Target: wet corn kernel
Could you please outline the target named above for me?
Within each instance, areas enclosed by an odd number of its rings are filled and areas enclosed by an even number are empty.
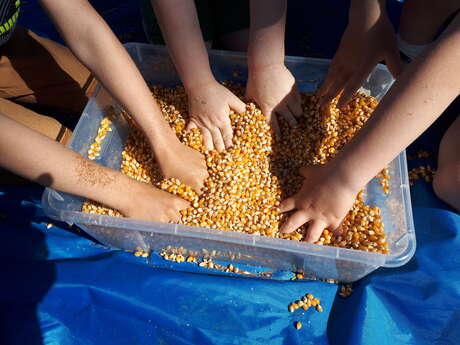
[[[302,323],[300,321],[296,321],[294,324],[295,328],[298,330],[300,330],[302,327]]]
[[[196,193],[176,179],[164,180],[146,138],[128,115],[124,114],[131,127],[122,156],[121,172],[141,182],[153,184],[164,190],[182,197],[191,203],[190,207],[181,211],[180,224],[226,230],[299,241],[306,240],[307,225],[290,234],[281,234],[277,231],[286,217],[280,213],[279,206],[281,201],[297,192],[301,186],[303,178],[296,173],[300,167],[309,164],[324,164],[338,153],[341,149],[360,130],[378,103],[374,98],[360,94],[356,95],[349,104],[341,109],[336,108],[337,99],[322,110],[314,93],[302,93],[304,116],[299,121],[298,128],[290,128],[284,120],[280,118],[281,139],[276,139],[264,116],[254,104],[248,104],[245,112],[240,114],[230,112],[230,118],[234,134],[233,147],[220,153],[215,150],[206,151],[199,129],[185,130],[188,119],[187,100],[183,86],[171,89],[154,86],[151,90],[161,109],[164,116],[180,141],[204,154],[209,175],[201,194]],[[379,208],[365,204],[362,191],[343,223],[343,235],[335,235],[326,228],[317,244],[328,245],[373,252],[389,253]],[[85,202],[82,211],[115,216],[123,216],[118,212],[92,202]],[[225,83],[238,97],[244,94],[243,87],[230,83]],[[383,183],[384,192],[388,192],[388,183]]]

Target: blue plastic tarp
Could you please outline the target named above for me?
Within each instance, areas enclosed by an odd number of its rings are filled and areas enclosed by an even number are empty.
[[[342,345],[455,344],[460,343],[460,238],[460,217],[434,196],[430,184],[417,180],[411,190],[418,251],[408,264],[400,268],[380,269],[355,284],[353,294],[347,299],[339,298],[337,285],[315,281],[301,282],[283,282],[172,271],[153,267],[162,258],[142,259],[125,252],[104,247],[96,243],[77,230],[58,223],[48,229],[47,224],[51,222],[43,213],[40,206],[41,187],[0,187],[0,345],[27,345],[178,344],[338,344]],[[295,9],[288,24],[287,54],[332,57],[346,22],[346,2],[329,1],[309,2],[308,9],[296,2],[289,4]],[[95,0],[94,4],[123,41],[143,38],[136,1],[113,0],[109,1]],[[20,23],[59,41],[59,36],[34,2],[26,2]],[[436,151],[441,136],[447,125],[460,112],[458,106],[452,115],[439,120],[432,130],[411,146],[409,154],[421,149]],[[323,314],[312,310],[289,313],[286,306],[308,292],[322,299]],[[410,168],[429,163],[435,168],[435,159],[409,161]],[[301,321],[303,326],[299,331],[294,328],[294,321]],[[392,18],[397,19],[397,12],[392,11]],[[399,6],[394,2],[389,2],[389,6]]]
[[[458,344],[460,340],[460,234],[460,217],[434,196],[430,184],[418,180],[411,189],[417,240],[417,252],[408,264],[399,268],[379,269],[355,284],[353,294],[347,299],[339,298],[337,285],[314,281],[285,282],[246,278],[185,273],[153,267],[163,259],[158,256],[147,259],[136,257],[129,253],[104,247],[91,240],[82,232],[57,223],[48,229],[49,220],[40,207],[41,187],[0,187],[0,255],[2,262],[0,269],[0,344],[89,344],[318,344],[358,345],[363,344],[444,344]],[[431,132],[424,136],[411,147],[409,154],[422,148],[436,150],[437,140],[452,119],[452,115],[438,121]],[[324,313],[311,310],[288,313],[287,305],[308,292],[320,298]],[[429,164],[435,167],[435,159],[409,161],[410,167]],[[301,321],[303,326],[299,331],[294,328],[294,321]]]
[[[355,284],[352,296],[344,300],[337,295],[337,285],[320,282],[283,282],[177,272],[152,267],[146,259],[134,257],[131,253],[105,248],[76,232],[57,226],[46,228],[49,221],[43,214],[39,205],[41,190],[37,188],[9,188],[0,195],[0,207],[5,218],[0,219],[1,243],[0,294],[1,344],[246,344],[455,344],[460,340],[460,255],[460,216],[448,211],[430,207],[413,207],[417,236],[417,251],[414,258],[404,267],[393,269],[381,269]],[[320,298],[325,312],[307,311],[289,313],[286,305],[308,292]],[[302,321],[303,327],[298,332],[293,326],[294,321]]]

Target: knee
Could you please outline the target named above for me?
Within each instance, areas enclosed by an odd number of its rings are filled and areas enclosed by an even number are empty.
[[[438,170],[435,175],[433,181],[433,189],[436,196],[456,209],[460,212],[460,164],[456,164],[444,167]]]

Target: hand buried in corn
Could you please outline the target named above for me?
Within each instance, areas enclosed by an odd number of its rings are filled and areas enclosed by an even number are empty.
[[[342,175],[334,173],[334,157],[364,124],[377,104],[376,100],[369,96],[359,95],[342,110],[336,109],[334,100],[327,112],[320,108],[317,97],[312,93],[301,94],[305,116],[299,117],[297,128],[290,128],[284,118],[280,118],[280,126],[283,140],[275,140],[263,113],[253,104],[249,104],[243,113],[231,112],[229,116],[234,133],[233,148],[222,153],[204,148],[202,136],[198,129],[185,130],[188,118],[185,89],[180,86],[169,90],[155,85],[152,91],[160,106],[165,117],[181,142],[191,150],[181,150],[180,159],[171,159],[170,165],[175,164],[179,170],[170,172],[168,177],[160,172],[158,153],[154,155],[145,134],[130,121],[131,128],[122,155],[121,171],[132,179],[157,186],[172,195],[181,197],[191,204],[185,209],[169,200],[171,209],[180,209],[180,219],[174,222],[185,225],[211,228],[300,241],[313,241],[320,245],[329,245],[373,252],[388,253],[388,246],[379,207],[365,204],[362,192],[347,187]],[[200,194],[193,192],[191,184],[178,175],[188,176],[195,168],[189,168],[194,164],[202,168],[202,157],[199,152],[205,154],[208,177]],[[121,213],[87,202],[83,210],[92,213],[146,218],[149,214],[133,214],[138,210],[119,207]],[[224,83],[234,94],[242,97],[245,91],[241,86],[230,83]],[[284,216],[280,214],[280,202],[285,198],[282,211],[296,210],[285,225]],[[340,223],[344,233],[333,232]],[[301,171],[302,176],[297,174],[301,166],[309,166]],[[284,225],[283,231],[291,233],[280,233],[279,228]],[[310,220],[311,227],[302,225]]]
[[[195,128],[199,128],[202,134],[205,147],[209,150],[216,149],[220,152],[225,149],[229,149],[232,145],[233,132],[230,120],[229,115],[231,109],[239,113],[244,112],[246,108],[245,104],[228,89],[216,81],[213,81],[206,84],[195,87],[187,90],[187,94],[189,103],[189,115],[191,119],[187,129]]]
[[[384,12],[386,10],[380,8],[378,1],[375,1],[370,8],[356,9],[358,12],[353,20],[353,13],[350,22],[343,35],[337,52],[333,59],[325,80],[318,92],[318,96],[322,97],[321,105],[324,106],[337,96],[343,90],[337,105],[339,108],[348,103],[364,82],[370,73],[379,62],[384,60],[393,76],[397,77],[401,71],[402,67],[402,63],[397,46],[395,33],[391,23]],[[361,14],[362,9],[366,12]]]
[[[299,192],[282,202],[280,208],[281,212],[293,211],[281,228],[281,233],[289,233],[294,231],[306,223],[309,222],[307,233],[306,240],[310,242],[314,242],[318,240],[325,228],[333,232],[338,236],[341,232],[340,225],[350,209],[351,209],[359,191],[349,187],[342,181],[335,171],[333,171],[327,166],[308,166],[300,169],[299,172],[305,178],[302,186]]]
[[[191,187],[196,191],[199,192],[204,185],[204,181],[208,176],[207,166],[203,156],[200,152],[189,147],[179,142],[178,142],[170,147],[165,148],[165,154],[157,158],[162,175],[167,179],[172,178],[176,178],[180,180],[185,184]]]
[[[118,208],[123,215],[128,217],[149,220],[164,222],[177,222],[180,218],[180,211],[190,207],[189,203],[182,198],[161,190],[150,185],[132,180],[132,187],[128,190],[130,191],[129,198],[126,198],[126,206]]]
[[[295,79],[289,70],[282,64],[280,65],[272,65],[259,68],[251,72],[248,80],[246,92],[246,98],[256,103],[271,124],[276,134],[279,136],[280,132],[278,121],[276,115],[282,116],[288,123],[292,127],[297,126],[297,118],[303,114],[301,98],[296,85]]]

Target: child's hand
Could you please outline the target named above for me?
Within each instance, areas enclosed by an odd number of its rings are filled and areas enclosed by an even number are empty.
[[[167,148],[165,147],[161,157],[157,157],[162,173],[165,178],[177,178],[184,184],[189,186],[198,193],[204,185],[204,181],[208,176],[206,163],[202,154],[196,150],[186,146],[178,141]]]
[[[343,90],[343,92],[338,103],[338,107],[345,105],[353,96],[362,85],[372,70],[380,61],[384,60],[395,79],[400,73],[402,69],[402,62],[400,58],[395,34],[392,24],[384,13],[381,13],[378,19],[362,18],[361,22],[350,22],[343,35],[337,52],[332,62],[325,80],[318,93],[322,98],[321,105],[326,105]]]
[[[241,113],[246,110],[246,106],[242,101],[226,88],[216,81],[214,81],[200,85],[187,91],[189,106],[189,112],[191,119],[187,129],[198,127],[202,132],[204,144],[209,151],[215,148],[219,151],[230,148],[232,145],[233,132],[229,115],[231,108],[236,112]]]
[[[133,193],[127,193],[125,197],[127,202],[125,206],[120,208],[120,210],[126,217],[165,222],[176,222],[180,219],[180,215],[179,211],[190,207],[188,202],[181,198],[161,190],[148,184],[138,182],[133,180],[132,183],[136,183],[128,190]]]
[[[325,228],[336,233],[341,231],[340,226],[348,211],[350,210],[359,191],[350,187],[332,170],[325,166],[308,166],[300,169],[300,174],[305,178],[301,190],[295,195],[285,200],[281,203],[281,212],[293,211],[281,228],[281,233],[289,233],[294,231],[307,222],[309,222],[307,237],[307,241],[314,242],[318,240]]]
[[[273,65],[261,68],[251,72],[247,83],[246,98],[255,102],[260,108],[263,113],[271,124],[277,135],[280,135],[279,127],[276,114],[283,116],[290,126],[296,127],[297,123],[296,118],[302,115],[301,98],[296,86],[295,79],[289,70],[282,64],[280,65]]]

